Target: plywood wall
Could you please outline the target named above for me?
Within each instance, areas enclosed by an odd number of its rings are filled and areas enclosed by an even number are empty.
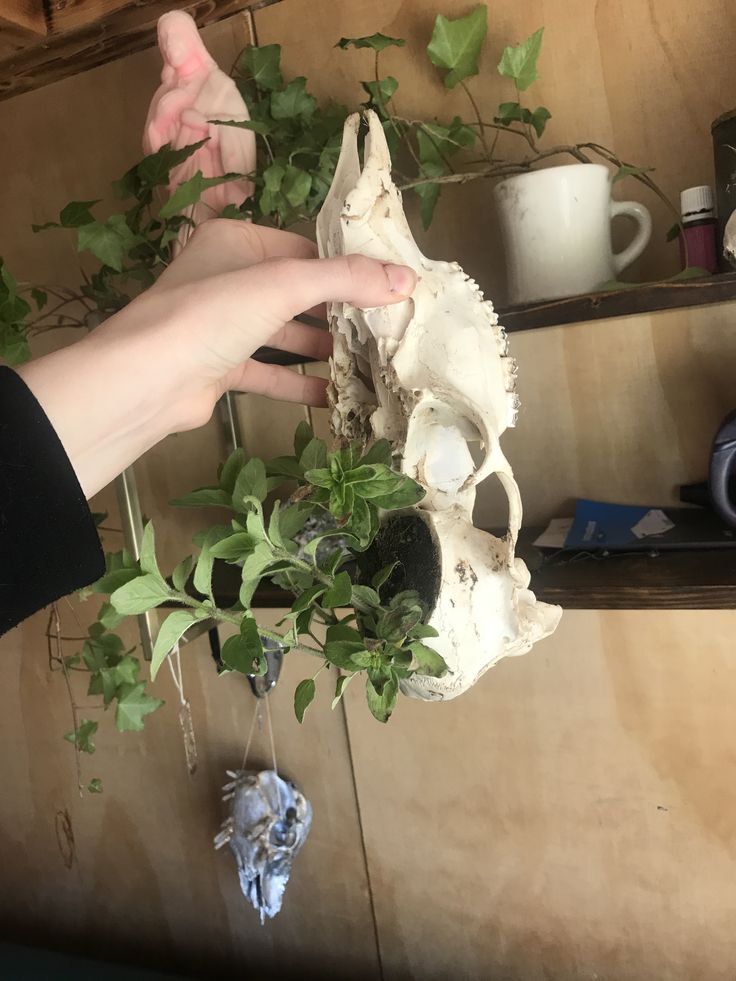
[[[220,817],[219,788],[225,768],[238,762],[255,705],[244,684],[216,677],[204,642],[188,647],[183,668],[199,741],[200,767],[193,779],[185,773],[173,685],[165,674],[157,687],[169,704],[138,734],[116,735],[106,718],[84,776],[101,776],[106,793],[80,801],[76,796],[73,756],[59,736],[71,726],[62,678],[48,669],[42,614],[0,641],[0,935],[146,961],[210,979],[244,973],[374,979],[442,979],[732,981],[735,959],[736,858],[733,612],[566,613],[558,633],[528,656],[500,664],[463,698],[439,707],[403,701],[388,727],[375,725],[356,690],[349,689],[345,716],[330,711],[328,682],[301,730],[291,716],[291,690],[310,668],[296,657],[272,700],[280,766],[303,785],[315,808],[314,831],[298,862],[282,917],[262,930],[240,897],[229,856],[210,850]],[[735,403],[733,313],[729,305],[515,335],[524,411],[507,444],[533,522],[564,509],[566,500],[583,493],[647,503],[665,503],[677,482],[701,476],[713,425]],[[505,42],[547,25],[538,99],[554,111],[553,139],[597,138],[655,166],[669,191],[710,179],[709,120],[730,105],[736,82],[729,50],[734,17],[730,3],[708,0],[694,14],[686,0],[535,1],[522,7],[503,0],[489,6],[492,39],[476,89],[490,107],[502,97],[493,66]],[[134,162],[144,112],[159,71],[155,52],[148,52],[0,105],[3,134],[0,252],[21,277],[69,281],[77,261],[64,236],[33,237],[27,226],[52,216],[68,199],[90,197]],[[456,110],[421,59],[435,9],[417,0],[286,1],[257,15],[259,39],[283,43],[286,69],[307,75],[316,91],[350,101],[367,69],[360,55],[332,51],[337,37],[382,31],[411,38],[407,58],[388,54],[385,67],[401,79],[402,112],[449,114]],[[167,499],[208,480],[224,449],[215,424],[165,441],[137,466],[144,509],[155,520],[168,562],[183,553],[198,519],[167,507]],[[460,257],[493,298],[504,286],[488,188],[478,185],[445,195],[426,249],[439,256]],[[244,396],[240,416],[252,452],[283,453],[302,410]],[[243,21],[236,19],[206,32],[213,53],[227,65],[246,36]],[[648,277],[667,271],[673,259],[660,241],[637,272]],[[73,859],[57,837],[58,815],[67,812],[74,836]],[[498,502],[485,493],[478,508],[483,521],[498,515]],[[71,608],[61,605],[66,631],[77,631]],[[470,5],[446,0],[445,13],[464,12]],[[115,503],[107,492],[94,505],[113,512]],[[267,761],[267,744],[261,735],[256,758]]]

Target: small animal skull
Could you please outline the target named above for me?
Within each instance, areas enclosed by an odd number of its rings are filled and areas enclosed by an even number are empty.
[[[389,439],[403,472],[423,484],[427,495],[414,511],[391,519],[391,523],[422,520],[429,543],[436,585],[429,600],[430,622],[440,633],[431,642],[450,667],[443,679],[417,675],[401,683],[405,694],[426,699],[448,699],[463,693],[501,657],[521,654],[554,631],[561,614],[560,608],[537,602],[529,588],[530,574],[515,552],[522,512],[519,490],[500,445],[500,437],[515,421],[519,403],[515,391],[516,363],[508,356],[506,336],[491,305],[457,263],[428,260],[418,249],[404,214],[400,194],[392,181],[390,156],[380,119],[369,111],[362,169],[356,143],[361,116],[354,114],[346,121],[341,152],[334,179],[317,222],[317,239],[323,257],[355,253],[412,267],[419,278],[411,299],[396,305],[365,310],[336,302],[329,310],[334,341],[330,392],[332,430],[338,438]],[[508,496],[510,525],[502,540],[473,526],[472,517],[477,485],[495,473]]]
[[[223,787],[225,801],[231,801],[231,812],[214,841],[216,850],[228,843],[237,861],[240,884],[243,894],[260,914],[261,923],[268,917],[273,917],[280,911],[293,860],[303,845],[311,827],[312,806],[293,784],[282,779],[273,771],[249,772],[240,770],[227,772],[232,780]]]

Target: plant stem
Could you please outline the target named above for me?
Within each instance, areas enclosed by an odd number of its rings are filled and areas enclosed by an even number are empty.
[[[492,160],[491,152],[486,140],[484,128],[484,124],[482,120],[479,108],[475,99],[465,82],[461,79],[460,84],[470,102],[477,120],[477,124],[479,128],[479,134],[487,159],[491,164]]]

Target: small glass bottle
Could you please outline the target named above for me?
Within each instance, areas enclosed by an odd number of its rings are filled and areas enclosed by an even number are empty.
[[[716,235],[717,221],[715,213],[713,190],[709,185],[687,188],[681,192],[681,213],[684,232],[684,242],[682,232],[679,239],[681,265],[683,269],[687,266],[703,268],[712,273],[717,273],[718,263],[716,245]]]

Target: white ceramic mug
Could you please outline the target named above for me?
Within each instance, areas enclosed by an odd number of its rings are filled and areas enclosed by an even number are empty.
[[[501,225],[508,276],[509,303],[516,305],[592,292],[606,282],[614,279],[641,254],[651,237],[651,215],[644,205],[630,201],[619,202],[611,200],[611,170],[600,164],[574,164],[534,171],[509,178],[495,186],[494,195]],[[629,215],[640,225],[631,244],[620,253],[613,254],[611,239],[611,219],[618,215]]]

